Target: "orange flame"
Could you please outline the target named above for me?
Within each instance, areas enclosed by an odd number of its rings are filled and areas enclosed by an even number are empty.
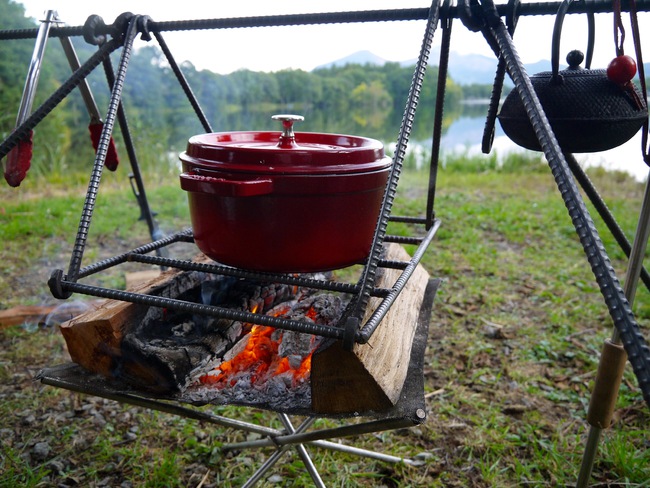
[[[283,332],[268,326],[253,325],[248,335],[248,342],[242,350],[230,360],[222,362],[217,369],[200,377],[199,381],[205,385],[212,385],[219,389],[234,386],[241,378],[245,377],[249,379],[251,384],[264,384],[271,377],[285,373],[291,372],[291,381],[293,386],[305,381],[309,378],[311,367],[311,358],[313,351],[306,356],[296,368],[292,367],[288,358],[280,356],[278,351],[282,338]],[[274,310],[273,316],[279,316],[284,315],[292,309],[289,304]],[[316,316],[317,312],[310,308],[306,315],[313,320]],[[315,339],[312,338],[312,346]]]

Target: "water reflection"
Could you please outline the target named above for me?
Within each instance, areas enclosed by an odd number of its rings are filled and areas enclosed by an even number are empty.
[[[629,141],[625,144],[613,149],[599,153],[577,155],[576,159],[587,167],[592,166],[602,167],[609,170],[621,170],[629,173],[635,177],[638,181],[645,181],[648,176],[648,166],[643,162],[642,151],[641,132],[639,132]]]
[[[602,167],[608,170],[617,170],[627,172],[639,181],[645,181],[648,175],[648,167],[642,160],[641,131],[628,142],[611,150],[595,153],[576,154],[576,159],[585,167]],[[481,142],[485,120],[481,117],[461,117],[450,124],[441,141],[441,153],[490,157],[481,153]],[[503,132],[497,122],[492,152],[499,163],[510,153],[540,154],[520,147],[511,141]],[[424,141],[419,143],[430,147],[430,141]]]
[[[446,110],[441,141],[441,154],[446,155],[465,155],[475,157],[496,158],[498,163],[503,161],[511,153],[527,153],[533,155],[540,154],[519,147],[506,136],[497,121],[491,155],[482,155],[481,144],[485,122],[486,105],[477,104],[469,105],[461,104],[461,106]],[[305,116],[305,121],[296,126],[296,131],[341,133],[373,138],[383,141],[389,154],[393,154],[399,131],[402,116],[393,110],[386,111],[380,119],[369,117],[358,117],[352,112],[338,114],[315,110],[311,107],[290,107],[289,112],[299,113]],[[648,175],[648,169],[642,159],[641,148],[641,134],[639,133],[624,145],[605,152],[586,154],[577,154],[576,158],[584,167],[599,166],[611,170],[626,171],[640,181],[644,181]],[[408,146],[409,164],[419,168],[427,164],[430,153],[434,111],[421,106],[417,114]],[[215,130],[277,130],[277,123],[272,120],[269,112],[265,110],[257,112],[245,111],[222,115],[223,118]],[[202,132],[197,126],[196,133]]]

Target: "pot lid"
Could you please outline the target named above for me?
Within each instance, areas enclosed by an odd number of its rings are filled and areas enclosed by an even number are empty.
[[[185,152],[180,155],[181,160],[204,169],[223,170],[241,172],[295,174],[317,174],[366,172],[385,168],[391,164],[390,158],[386,157],[382,143],[373,139],[355,136],[327,133],[293,132],[293,122],[305,120],[302,116],[284,114],[271,117],[282,122],[283,131],[241,131],[200,134],[190,138]]]

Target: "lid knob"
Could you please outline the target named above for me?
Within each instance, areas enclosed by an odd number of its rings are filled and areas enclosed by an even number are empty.
[[[581,69],[580,65],[584,59],[584,55],[581,51],[577,50],[572,50],[566,55],[566,60],[569,65],[569,69]]]
[[[279,139],[278,147],[285,148],[290,148],[296,146],[295,139],[295,135],[293,131],[293,123],[299,121],[303,121],[304,117],[299,115],[287,114],[280,114],[271,116],[273,120],[278,120],[282,122],[283,130],[281,135]]]

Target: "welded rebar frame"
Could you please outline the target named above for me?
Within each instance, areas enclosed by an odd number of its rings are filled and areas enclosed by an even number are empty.
[[[235,312],[224,308],[82,284],[79,279],[121,263],[121,258],[111,259],[82,269],[81,265],[85,249],[110,137],[116,120],[122,129],[138,189],[136,195],[155,241],[152,247],[158,253],[168,244],[180,239],[190,240],[190,236],[183,232],[168,240],[160,235],[152,219],[121,99],[122,91],[135,37],[141,33],[144,40],[150,40],[153,32],[167,58],[181,86],[205,129],[212,130],[198,102],[151,17],[123,13],[110,28],[98,16],[91,16],[83,29],[84,39],[99,46],[102,54],[93,56],[83,65],[27,120],[11,134],[0,147],[0,159],[5,151],[9,151],[24,129],[37,124],[99,64],[103,64],[111,90],[110,101],[93,168],[67,273],[60,269],[53,272],[49,282],[52,293],[56,298],[65,299],[77,293],[226,318],[238,317],[251,323],[265,325],[343,340],[345,347],[351,349],[355,343],[367,343],[418,264],[440,225],[434,218],[392,217],[391,211],[429,57],[434,33],[438,23],[439,8],[427,9],[427,26],[407,102],[399,134],[396,150],[373,239],[370,254],[363,267],[362,276],[356,285],[346,287],[353,296],[353,306],[336,327],[323,327],[310,322],[275,318],[244,312]],[[372,13],[354,13],[313,15],[281,16],[274,18],[282,26],[288,17],[292,23],[300,23],[380,20],[401,20],[401,16],[392,11],[379,11]],[[386,263],[380,258],[385,241],[419,245],[411,261],[399,263]],[[402,268],[402,274],[391,290],[377,290],[374,286],[377,269],[383,266]],[[425,236],[413,238],[387,235],[388,224],[391,220],[424,226]],[[361,321],[371,296],[382,296],[383,300],[365,323]],[[191,263],[158,257],[158,265],[189,270]],[[294,279],[285,275],[252,273],[260,280],[281,283]],[[108,55],[119,47],[123,47],[117,70],[113,71]],[[128,256],[127,260],[153,263],[155,259],[135,251]],[[311,283],[317,288],[332,289],[332,283],[315,284],[312,280],[299,281],[298,285],[307,286]],[[197,28],[197,24],[182,22],[167,25],[172,30],[176,27]],[[209,272],[230,274],[226,267],[212,266]],[[219,21],[198,21],[200,26],[213,25]],[[73,35],[69,28],[64,28],[58,35]],[[111,41],[107,41],[107,34],[113,35]],[[22,33],[14,33],[14,38],[19,38]]]
[[[53,296],[65,299],[75,292],[107,297],[114,296],[129,301],[136,298],[117,290],[99,289],[76,283],[80,276],[81,264],[107,149],[115,120],[121,110],[121,92],[135,36],[140,32],[144,39],[150,39],[152,31],[161,44],[183,88],[204,126],[209,127],[192,92],[159,33],[164,30],[207,29],[331,23],[427,19],[427,26],[399,134],[397,147],[369,257],[363,269],[353,313],[347,317],[337,333],[328,332],[324,335],[343,339],[348,349],[356,342],[367,342],[389,307],[380,306],[381,312],[364,325],[360,322],[373,290],[383,242],[388,239],[386,228],[391,217],[392,205],[427,63],[432,39],[440,17],[440,6],[434,3],[431,9],[415,9],[290,15],[155,23],[149,16],[122,14],[112,26],[106,26],[100,18],[91,18],[83,28],[53,28],[51,36],[83,34],[85,39],[100,45],[100,54],[93,56],[57,91],[0,145],[0,158],[5,155],[99,63],[104,63],[109,53],[121,46],[123,50],[116,76],[112,83],[111,98],[90,181],[68,271],[55,270],[50,281]],[[615,276],[595,229],[589,226],[590,218],[577,190],[562,194],[569,207],[579,209],[578,214],[587,216],[587,232],[576,226],[614,322],[632,351],[631,360],[646,399],[650,399],[650,356]],[[470,30],[481,30],[497,56],[505,62],[509,73],[522,97],[536,97],[519,59],[506,29],[501,34],[498,29],[501,17],[509,14],[510,5],[495,5],[490,1],[465,0],[457,6],[444,5],[444,21],[458,16]],[[549,124],[540,123],[545,117],[540,104],[528,103],[529,115],[534,122],[551,167],[563,169],[567,163],[557,144],[547,144],[555,139]],[[556,10],[557,3],[517,4],[518,16],[553,14]],[[608,12],[612,8],[606,0],[593,0],[572,4],[569,13]],[[431,225],[435,187],[435,170],[437,166],[432,159],[427,216],[421,220],[426,226]],[[34,31],[0,31],[0,39],[31,37]],[[573,188],[573,180],[566,180],[566,171],[556,171],[558,186]],[[278,327],[313,333],[302,323],[280,323]],[[638,10],[649,10],[650,0],[641,0],[637,5]],[[408,278],[408,271],[420,260],[414,259],[406,266],[404,278]],[[397,296],[406,280],[401,279],[392,296]],[[157,300],[145,297],[136,299],[152,304]],[[423,242],[430,242],[432,226]],[[165,305],[174,308],[180,304],[171,301]],[[614,313],[613,309],[624,310],[624,314]],[[600,249],[594,254],[590,249]],[[114,39],[107,40],[109,33]],[[504,41],[506,35],[511,43]]]
[[[429,19],[398,141],[398,146],[368,261],[364,267],[362,279],[355,285],[356,301],[352,317],[347,317],[345,327],[334,334],[350,348],[355,342],[366,342],[390,306],[390,297],[396,297],[408,278],[408,270],[416,266],[440,223],[434,219],[435,170],[437,170],[437,152],[431,162],[427,216],[410,223],[422,223],[428,231],[412,261],[393,265],[405,269],[397,285],[390,291],[374,289],[374,276],[380,264],[379,252],[384,241],[389,241],[386,230],[402,163],[400,153],[406,147],[413,115],[417,106],[419,84],[423,77],[431,38],[439,20],[449,23],[458,16],[469,30],[481,31],[515,84],[575,227],[614,324],[617,338],[621,338],[646,402],[650,404],[650,352],[571,173],[587,193],[625,253],[629,255],[629,244],[590,182],[582,175],[571,155],[563,154],[521,62],[502,17],[511,14],[512,4],[516,3],[519,16],[556,14],[558,2],[520,4],[512,1],[508,5],[495,5],[492,0],[462,0],[457,7],[445,2],[442,14],[435,3],[432,8],[156,23],[147,17],[121,18],[129,27],[121,31],[117,22],[112,27],[96,21],[93,29],[105,53],[91,57],[46,103],[20,125],[0,146],[0,158],[5,156],[22,138],[49,113],[103,58],[121,45],[115,41],[118,37],[124,46],[67,276],[61,269],[56,271],[51,280],[52,293],[59,298],[67,298],[73,291],[161,306],[155,297],[132,297],[116,290],[98,289],[77,283],[79,277],[91,273],[91,267],[80,269],[102,165],[116,113],[120,103],[121,86],[135,34],[163,31],[372,21]],[[568,13],[609,13],[612,5],[606,0],[589,0],[572,4]],[[360,325],[358,318],[371,296],[384,296],[385,307],[376,314],[378,320]],[[0,31],[0,39],[32,37],[33,31]],[[78,28],[52,28],[51,35],[89,35]],[[309,332],[301,324],[276,323],[280,327]],[[637,11],[650,11],[650,0],[635,2]],[[128,253],[127,260],[149,261],[139,252]],[[176,238],[190,240],[191,234],[181,233]],[[647,272],[641,271],[642,278],[648,287]],[[115,36],[112,41],[105,41],[108,34]],[[191,94],[179,78],[191,101]],[[205,313],[217,313],[215,310],[203,310]],[[158,241],[153,247],[164,247]],[[108,265],[100,262],[98,269]]]

